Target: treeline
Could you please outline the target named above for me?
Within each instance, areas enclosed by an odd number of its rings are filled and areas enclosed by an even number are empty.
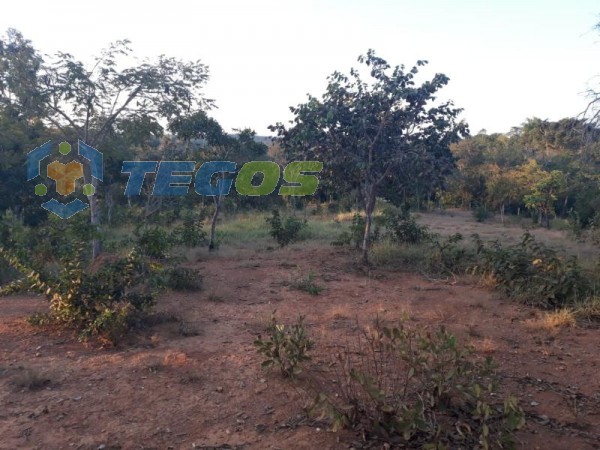
[[[277,196],[259,197],[238,196],[233,189],[227,197],[203,198],[193,193],[183,197],[159,197],[151,195],[155,174],[148,174],[141,195],[127,198],[124,193],[128,175],[121,173],[122,162],[128,160],[177,160],[196,161],[198,166],[204,161],[223,160],[238,162],[238,168],[249,160],[282,159],[276,151],[270,157],[268,146],[256,138],[254,130],[241,128],[229,134],[209,114],[215,103],[204,96],[203,89],[208,79],[209,69],[199,61],[184,61],[164,56],[128,66],[123,63],[133,54],[128,41],[120,41],[110,44],[89,66],[63,51],[51,56],[41,54],[20,32],[10,29],[0,41],[0,214],[9,211],[27,225],[36,226],[46,222],[49,213],[40,207],[41,199],[34,194],[34,182],[26,182],[24,165],[27,152],[51,139],[56,145],[63,140],[75,145],[79,139],[103,152],[104,176],[102,183],[97,183],[86,173],[85,183],[95,183],[95,195],[88,200],[79,193],[70,195],[67,202],[78,196],[89,205],[89,219],[99,233],[104,227],[132,223],[170,223],[200,209],[216,222],[220,211],[253,208],[266,209],[281,205],[282,199]],[[55,191],[47,179],[49,194]],[[75,156],[71,154],[66,158],[58,157],[66,162]]]
[[[531,216],[539,225],[549,226],[554,217],[571,218],[574,224],[583,227],[600,222],[600,130],[579,119],[565,119],[555,122],[534,118],[507,134],[488,134],[484,131],[450,146],[455,159],[456,169],[447,181],[446,189],[440,195],[439,199],[447,206],[466,208],[478,208],[501,214],[515,214]]]

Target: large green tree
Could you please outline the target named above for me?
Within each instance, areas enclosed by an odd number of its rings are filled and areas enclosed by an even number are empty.
[[[281,143],[290,158],[324,161],[325,167],[323,173],[340,191],[359,188],[366,216],[362,249],[364,262],[368,263],[372,219],[376,198],[390,192],[389,183],[393,185],[396,192],[428,179],[433,183],[452,163],[449,145],[468,133],[466,124],[457,120],[460,109],[455,108],[451,102],[436,102],[436,93],[450,81],[446,75],[436,74],[431,79],[418,84],[415,77],[427,61],[419,61],[408,71],[403,65],[392,67],[385,60],[377,56],[372,49],[358,59],[370,78],[364,81],[361,70],[354,68],[346,75],[336,71],[328,79],[328,86],[321,99],[309,95],[307,102],[290,108],[295,117],[288,128],[280,123],[270,127],[281,137]],[[388,189],[382,189],[388,183]]]

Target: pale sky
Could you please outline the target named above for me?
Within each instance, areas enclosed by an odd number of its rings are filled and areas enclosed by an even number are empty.
[[[205,90],[208,97],[215,99],[218,108],[210,113],[227,129],[251,127],[261,135],[268,135],[267,125],[291,119],[288,107],[305,101],[307,92],[319,97],[326,88],[326,77],[335,70],[346,72],[358,63],[355,58],[372,48],[392,65],[401,64],[411,67],[417,59],[429,60],[428,73],[441,72],[451,77],[449,85],[440,92],[440,98],[451,99],[461,108],[473,134],[484,128],[491,132],[506,132],[530,116],[553,120],[579,114],[586,105],[584,90],[600,86],[600,34],[592,28],[600,19],[600,2],[596,0],[453,0],[325,0],[317,1],[249,0],[133,2],[109,0],[94,2],[58,0],[43,1],[3,1],[0,10],[0,34],[10,27],[18,29],[43,53],[68,52],[85,61],[115,40],[129,38],[135,53],[141,57],[154,57],[160,54],[194,60],[199,59],[210,67],[210,78]]]

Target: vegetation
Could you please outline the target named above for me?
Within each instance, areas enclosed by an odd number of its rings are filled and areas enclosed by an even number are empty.
[[[0,43],[0,295],[26,291],[39,293],[49,302],[46,312],[30,317],[30,324],[74,333],[79,339],[115,345],[145,323],[162,291],[195,291],[212,282],[195,264],[220,261],[213,251],[222,246],[256,252],[258,261],[277,244],[281,249],[295,242],[311,240],[344,248],[317,248],[314,258],[327,258],[326,253],[348,256],[348,266],[326,268],[323,274],[296,272],[298,266],[287,261],[289,288],[324,297],[334,289],[321,284],[338,278],[336,272],[353,271],[387,277],[395,270],[417,272],[437,283],[456,282],[461,275],[475,275],[510,298],[544,309],[539,325],[544,331],[600,322],[600,137],[599,92],[590,92],[590,106],[583,116],[553,121],[531,118],[505,134],[480,132],[472,136],[452,102],[437,98],[450,79],[442,73],[420,82],[423,60],[411,67],[393,66],[370,49],[347,74],[337,71],[328,78],[324,94],[292,108],[292,122],[270,126],[276,137],[261,137],[246,127],[229,133],[209,114],[214,103],[203,95],[209,68],[198,61],[183,61],[167,56],[123,66],[123,60],[133,61],[129,41],[117,41],[101,52],[90,68],[67,53],[44,56],[20,32],[10,29]],[[314,347],[302,315],[290,326],[279,322],[273,313],[267,331],[254,342],[263,366],[299,383],[311,383],[316,396],[308,412],[324,414],[335,428],[352,428],[389,448],[514,448],[514,432],[524,425],[524,414],[515,398],[497,389],[500,380],[490,360],[482,361],[445,329],[410,328],[405,322],[389,327],[377,322],[353,342],[338,346],[332,360],[311,365]],[[90,207],[68,220],[58,219],[39,206],[46,199],[23,181],[23,166],[28,152],[49,140],[71,142],[83,141],[103,152],[105,174],[102,182],[86,170],[82,181],[95,187],[94,195],[70,194],[67,200],[83,199]],[[323,166],[316,195],[309,198],[288,195],[306,174],[296,173],[294,182],[284,178],[287,195],[243,195],[231,189],[243,163],[266,160],[274,168],[298,160]],[[127,181],[121,175],[122,161],[188,161],[189,175],[191,191],[185,196],[152,195],[156,172],[146,172],[140,195],[124,195]],[[469,234],[493,224],[505,231],[514,220],[527,227],[554,228],[587,245],[592,258],[577,257],[538,241],[528,229],[518,242]],[[436,218],[462,208],[472,230],[441,231],[421,224],[422,214],[437,209]],[[49,381],[33,372],[22,375],[16,386],[32,390],[44,387]],[[215,162],[222,163],[201,186],[196,175]],[[211,294],[200,297],[222,303],[226,296],[213,285]],[[181,321],[179,335],[196,337],[198,330]],[[247,182],[254,189],[266,179],[259,170]],[[241,267],[259,269],[261,262],[243,261]],[[359,295],[374,291],[367,282]],[[56,157],[65,162],[75,155]],[[299,298],[314,305],[317,299]],[[50,179],[42,187],[53,188]]]
[[[563,308],[589,299],[598,288],[599,279],[595,274],[584,271],[576,257],[565,258],[560,256],[557,251],[537,242],[530,233],[526,231],[520,243],[510,246],[504,246],[497,241],[487,245],[483,243],[479,237],[475,235],[475,241],[477,246],[478,262],[473,271],[492,279],[496,286],[510,296],[539,306],[555,308]]]
[[[310,409],[312,413],[324,412],[332,420],[334,428],[361,428],[367,437],[393,446],[417,448],[515,448],[513,433],[524,425],[524,414],[514,396],[508,396],[503,400],[497,397],[497,380],[490,358],[483,363],[472,362],[469,349],[459,345],[455,337],[442,327],[436,331],[412,329],[402,324],[389,328],[376,323],[353,345],[339,346],[333,365],[335,376],[332,383],[331,374],[317,384],[318,394]]]
[[[254,343],[258,352],[266,358],[262,363],[263,368],[277,367],[283,377],[296,377],[301,371],[302,365],[312,358],[308,354],[315,344],[308,336],[304,324],[304,317],[300,316],[295,324],[288,328],[282,324],[278,324],[275,316],[275,312],[273,312],[268,330],[268,339],[264,340],[260,334]]]
[[[306,223],[292,216],[290,216],[282,220],[278,210],[273,210],[272,217],[266,219],[266,221],[271,227],[270,235],[275,239],[281,248],[285,247],[294,241],[299,239],[299,235],[301,230],[306,227]]]
[[[290,284],[291,287],[298,290],[304,291],[312,295],[319,295],[323,291],[323,287],[315,283],[315,274],[311,271],[305,276],[300,275],[293,279]]]
[[[411,188],[425,185],[434,193],[453,164],[449,145],[457,141],[469,131],[465,123],[455,121],[461,110],[453,107],[452,102],[432,105],[435,94],[450,81],[444,74],[437,74],[430,80],[418,86],[415,81],[415,76],[427,61],[419,61],[408,71],[402,66],[391,67],[387,61],[377,56],[372,49],[366,55],[359,57],[359,62],[365,64],[372,82],[363,81],[360,69],[351,69],[349,76],[335,71],[328,79],[328,86],[321,100],[310,95],[307,103],[291,108],[294,115],[293,126],[289,128],[280,123],[270,128],[281,136],[281,145],[290,157],[327,162],[329,176],[327,183],[334,184],[336,190],[357,190],[365,213],[365,224],[362,246],[363,261],[367,264],[373,214],[378,197],[399,200],[397,193],[409,194]]]

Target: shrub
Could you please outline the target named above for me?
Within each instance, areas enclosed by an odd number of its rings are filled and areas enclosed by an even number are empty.
[[[390,232],[392,240],[399,243],[412,244],[417,244],[432,239],[432,234],[428,231],[428,227],[417,224],[413,217],[406,210],[398,211],[394,209],[388,208],[383,211],[382,219],[383,223]]]
[[[312,295],[318,295],[324,288],[320,286],[315,283],[315,274],[311,271],[305,276],[299,276],[291,281],[290,286],[295,289],[304,291]]]
[[[491,360],[487,359],[484,363],[476,363],[470,360],[470,350],[460,346],[454,336],[442,328],[436,331],[410,329],[401,324],[391,328],[377,325],[363,334],[354,347],[348,344],[341,347],[332,364],[335,380],[326,371],[323,380],[317,384],[318,394],[309,410],[310,414],[323,413],[331,419],[335,429],[350,427],[361,429],[366,438],[383,442],[394,447],[435,449],[448,448],[505,448],[513,446],[513,432],[524,424],[524,416],[515,397],[509,396],[502,402],[495,393],[496,383]]]
[[[365,218],[361,216],[357,211],[353,216],[352,221],[350,227],[348,231],[344,231],[339,235],[337,239],[332,242],[331,241],[331,245],[338,246],[348,246],[353,245],[357,249],[359,249],[362,243],[364,238],[365,228]]]
[[[520,243],[505,247],[497,241],[487,245],[476,235],[474,237],[480,261],[472,268],[473,272],[493,279],[497,287],[511,297],[525,300],[526,302],[546,307],[565,307],[586,299],[592,295],[594,287],[590,280],[590,276],[585,274],[577,258],[573,256],[567,259],[560,257],[555,250],[537,242],[532,234],[525,232]]]
[[[271,227],[270,234],[278,243],[281,248],[297,240],[300,232],[306,225],[306,221],[303,221],[291,216],[282,221],[278,210],[273,210],[272,217],[266,219],[267,223],[269,223]]]
[[[443,275],[451,275],[464,274],[472,266],[475,256],[474,252],[461,245],[463,237],[460,233],[456,233],[441,241],[437,239],[432,242],[430,246],[430,250],[427,254],[427,271],[432,274]]]
[[[150,228],[137,227],[134,231],[135,240],[134,241],[134,245],[136,249],[141,255],[159,259],[163,259],[168,257],[168,252],[176,242],[173,236],[169,234],[166,230],[158,226]]]
[[[189,214],[184,217],[184,218],[181,226],[177,227],[173,232],[173,236],[176,243],[191,248],[205,244],[207,241],[207,234],[203,228],[203,215],[195,219],[193,215]]]
[[[490,216],[490,214],[486,206],[481,205],[476,207],[473,210],[473,217],[474,217],[476,221],[481,223],[488,219]]]
[[[163,274],[164,278],[164,285],[171,289],[182,291],[188,290],[189,291],[196,291],[202,289],[202,277],[198,271],[193,269],[181,267],[166,268]]]
[[[280,372],[283,377],[294,377],[300,373],[302,364],[311,359],[308,353],[313,349],[314,345],[313,341],[308,337],[304,324],[304,317],[300,316],[295,324],[288,328],[281,324],[278,324],[275,316],[275,312],[273,312],[268,330],[269,338],[265,340],[259,335],[254,344],[257,348],[258,352],[266,358],[261,364],[263,368],[278,367]]]
[[[32,323],[45,324],[50,323],[75,329],[83,340],[93,337],[115,344],[125,333],[153,304],[153,294],[145,287],[145,282],[151,273],[152,268],[147,266],[135,251],[130,253],[127,257],[108,262],[95,272],[86,271],[82,268],[81,257],[81,246],[71,255],[62,259],[57,273],[32,269],[16,254],[4,248],[0,248],[0,255],[13,267],[25,275],[29,289],[37,291],[45,295],[50,303],[48,314],[32,318]]]

